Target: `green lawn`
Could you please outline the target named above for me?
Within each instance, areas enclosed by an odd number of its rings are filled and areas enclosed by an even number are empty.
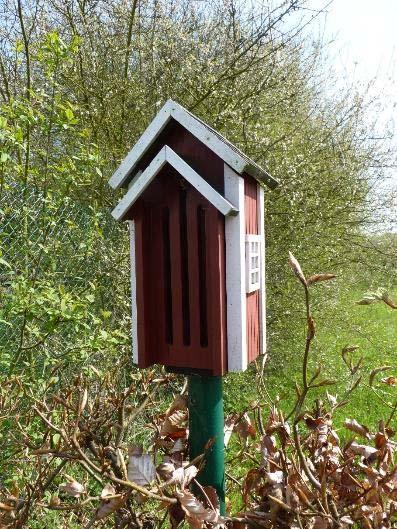
[[[397,387],[389,387],[379,382],[381,378],[391,375],[397,375],[396,353],[397,349],[397,310],[392,310],[383,303],[361,306],[354,303],[369,289],[363,286],[352,289],[328,304],[324,304],[320,307],[313,306],[313,315],[317,324],[317,330],[311,354],[310,368],[321,365],[323,370],[322,378],[329,378],[337,381],[337,385],[327,388],[332,395],[338,395],[338,400],[344,400],[346,391],[357,377],[361,375],[361,383],[349,398],[349,403],[339,411],[336,417],[336,425],[341,425],[345,417],[354,418],[371,427],[375,427],[380,418],[387,418],[390,412],[384,402],[391,404],[397,397]],[[270,342],[268,362],[265,373],[266,388],[271,398],[280,397],[283,410],[288,411],[293,403],[295,380],[300,381],[301,362],[304,348],[304,321],[302,325],[289,342],[290,345],[279,344],[280,350],[276,350]],[[251,368],[245,373],[237,375],[228,375],[225,380],[225,412],[242,409],[251,402],[261,399],[254,382],[255,370]],[[358,345],[359,349],[351,354],[354,365],[362,355],[364,364],[353,378],[342,359],[341,352],[346,345]],[[384,365],[392,366],[390,370],[376,376],[373,388],[369,387],[369,375],[372,369]],[[397,426],[397,418],[390,424]],[[397,295],[395,291],[392,295],[397,300]],[[296,311],[300,314],[300,305]],[[319,285],[314,288],[324,288]],[[313,291],[314,299],[317,294]],[[321,393],[325,395],[325,388]]]
[[[337,395],[339,401],[345,400],[345,392],[356,378],[361,375],[361,382],[357,389],[350,395],[348,404],[337,411],[334,418],[334,425],[341,438],[351,438],[352,434],[342,426],[345,418],[353,418],[372,429],[376,428],[379,420],[388,418],[391,410],[384,402],[391,404],[397,400],[397,386],[391,387],[381,383],[380,379],[390,375],[397,375],[396,353],[397,349],[397,310],[392,310],[382,303],[365,306],[360,306],[355,304],[370,288],[363,286],[333,297],[329,304],[316,307],[314,302],[313,312],[317,325],[317,330],[311,354],[311,372],[314,366],[321,364],[323,371],[322,378],[329,378],[338,381],[336,385],[313,392],[312,399],[320,395],[326,400],[326,389],[333,395]],[[292,409],[295,396],[295,381],[301,381],[301,362],[304,348],[305,336],[304,320],[298,330],[278,345],[280,349],[276,349],[274,344],[269,343],[269,357],[265,371],[265,390],[271,400],[279,396],[281,408],[287,413]],[[225,413],[242,411],[255,401],[264,402],[266,395],[260,393],[255,382],[255,366],[251,366],[244,374],[228,374],[224,379],[225,393]],[[242,482],[248,470],[252,468],[253,462],[241,454],[237,438],[232,436],[232,440],[226,452],[227,470]],[[352,378],[347,367],[342,360],[341,351],[343,347],[354,344],[360,346],[353,354],[353,364],[363,355],[363,364],[356,375]],[[235,511],[242,507],[240,492],[228,481],[229,485],[227,495]],[[372,389],[369,385],[369,375],[372,369],[383,365],[390,365],[391,369],[376,376]],[[304,314],[304,307],[299,304],[299,291],[297,291],[297,306],[294,315],[298,318]],[[397,430],[397,414],[391,422],[393,429]],[[314,300],[317,294],[313,291]]]

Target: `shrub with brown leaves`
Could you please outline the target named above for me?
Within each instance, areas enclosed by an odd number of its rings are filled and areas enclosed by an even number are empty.
[[[290,254],[290,264],[304,290],[307,330],[302,362],[301,383],[297,384],[295,401],[288,416],[284,416],[276,402],[268,408],[258,402],[242,412],[232,414],[225,420],[225,447],[233,434],[240,448],[232,455],[227,473],[228,492],[241,494],[242,507],[228,504],[228,516],[222,518],[214,489],[200,486],[196,479],[205,460],[205,454],[190,462],[188,456],[188,404],[183,389],[164,413],[152,413],[146,427],[145,449],[130,443],[130,430],[137,418],[155,406],[156,394],[176,376],[169,374],[156,378],[149,371],[123,392],[114,391],[110,376],[94,385],[81,375],[71,386],[39,402],[17,379],[4,380],[0,391],[0,416],[13,418],[12,436],[17,449],[11,459],[20,470],[20,477],[11,486],[2,484],[0,490],[0,528],[6,529],[27,527],[45,513],[58,511],[58,527],[91,527],[98,523],[115,528],[149,529],[162,525],[167,518],[172,528],[176,529],[185,521],[194,529],[232,525],[236,528],[248,527],[316,529],[359,527],[366,529],[385,529],[395,526],[397,507],[397,467],[395,463],[396,443],[391,425],[397,406],[393,406],[388,418],[380,421],[377,430],[372,430],[353,418],[346,418],[344,425],[353,438],[342,443],[333,426],[334,415],[345,403],[327,392],[327,387],[334,382],[321,377],[321,368],[309,372],[309,355],[316,330],[310,304],[310,288],[318,282],[333,279],[333,274],[316,274],[306,279],[298,261]],[[363,361],[353,362],[350,356],[358,346],[345,346],[341,355],[353,379],[349,394],[357,387],[361,378],[357,374]],[[242,481],[233,476],[233,460],[251,462]],[[18,398],[31,399],[30,415],[22,423],[18,413]],[[315,400],[314,406],[308,404],[308,394],[324,387],[324,398]],[[384,366],[371,370],[369,387],[375,383],[377,375],[390,367]],[[141,395],[139,406],[131,406],[131,395]],[[381,380],[382,384],[395,385],[395,377],[390,376]],[[392,307],[393,303],[387,295],[387,306]]]

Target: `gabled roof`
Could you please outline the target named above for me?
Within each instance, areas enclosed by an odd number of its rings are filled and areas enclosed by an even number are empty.
[[[164,105],[109,180],[109,185],[115,189],[126,186],[134,174],[134,170],[141,159],[172,118],[179,123],[223,160],[227,164],[239,174],[246,173],[273,189],[279,184],[262,168],[221,135],[182,106],[170,99]]]
[[[131,187],[112,212],[112,216],[117,220],[122,220],[129,209],[136,201],[159,173],[166,163],[170,164],[175,170],[189,182],[192,186],[225,216],[235,215],[239,212],[233,205],[220,194],[210,185],[193,169],[168,146],[164,146],[155,157],[149,165],[132,183]]]

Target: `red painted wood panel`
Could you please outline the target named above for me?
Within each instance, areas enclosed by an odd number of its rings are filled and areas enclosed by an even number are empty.
[[[199,258],[198,235],[197,209],[202,201],[197,193],[191,192],[187,194],[187,219],[188,241],[188,255],[189,277],[189,291],[190,313],[190,333],[191,343],[198,347],[200,343],[200,292],[198,287],[199,283]],[[189,364],[194,362],[194,358],[189,358]]]
[[[165,144],[170,147],[219,192],[224,195],[224,162],[217,155],[177,122],[175,120],[171,120],[144,156],[138,165],[137,170],[144,170]]]
[[[136,222],[137,303],[138,315],[139,366],[144,367],[156,363],[177,368],[205,369],[215,375],[223,375],[227,370],[226,321],[225,263],[224,218],[213,206],[171,168],[167,166],[143,194],[129,214]],[[199,231],[197,209],[200,205],[205,212],[205,232],[206,236],[205,251],[205,293],[206,305],[202,313],[206,315],[208,345],[203,346],[200,342],[200,300],[198,235]],[[166,320],[166,295],[164,291],[165,258],[164,247],[163,212],[168,206],[170,213],[171,281],[172,305],[172,343],[167,343]],[[183,269],[185,265],[188,270],[188,293],[189,303],[187,316],[190,322],[190,343],[184,343],[183,334]],[[180,191],[182,186],[186,191],[187,249],[187,260],[183,259],[183,250],[181,243],[181,198]]]
[[[252,362],[259,354],[260,350],[260,346],[259,309],[259,290],[251,293],[247,294],[246,302],[247,316],[247,340],[248,362]]]
[[[244,175],[244,183],[245,205],[245,212],[246,234],[258,234],[258,186],[257,182],[253,178],[248,175]]]
[[[260,349],[260,310],[259,303],[260,299],[259,290],[254,292],[246,294],[247,333],[247,346],[248,362],[252,362],[259,355]],[[259,191],[257,182],[250,176],[245,174],[244,179],[245,209],[245,230],[246,234],[259,234],[258,223],[258,203]]]
[[[149,317],[149,309],[147,305],[145,292],[147,289],[147,277],[144,260],[144,256],[148,249],[146,243],[146,239],[144,231],[148,221],[147,216],[145,219],[145,209],[142,205],[135,208],[135,247],[136,279],[137,303],[139,313],[139,317],[137,323],[137,328],[139,356],[138,366],[142,368],[151,365],[150,350],[151,352],[150,336],[147,335],[146,330],[148,325],[147,321]]]

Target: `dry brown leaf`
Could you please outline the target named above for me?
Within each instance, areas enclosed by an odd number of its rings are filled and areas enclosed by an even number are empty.
[[[330,523],[329,519],[321,516],[316,516],[314,520],[314,525],[313,523],[312,529],[327,529],[330,527]]]
[[[361,445],[357,443],[354,442],[350,444],[349,449],[355,454],[360,455],[367,459],[371,456],[378,454],[378,450],[376,448],[369,446],[365,445]]]
[[[328,401],[332,407],[333,407],[337,406],[338,402],[337,401],[337,396],[335,396],[331,394],[328,393],[328,390],[326,393]]]
[[[248,472],[245,478],[243,488],[243,501],[247,505],[249,496],[258,486],[261,482],[263,477],[263,472],[256,468],[251,468]]]
[[[307,320],[307,339],[310,340],[314,338],[315,334],[315,322],[311,315],[309,316]]]
[[[274,459],[274,455],[277,451],[275,443],[275,437],[268,435],[264,435],[261,441],[261,451],[262,457],[261,466],[268,470],[269,466],[270,459]]]
[[[190,491],[184,490],[182,491],[176,491],[176,495],[183,508],[188,516],[198,521],[203,522],[207,522],[217,524],[223,522],[218,512],[214,510],[206,508],[204,506]]]
[[[215,488],[211,486],[204,486],[203,489],[206,495],[207,501],[208,503],[208,500],[210,504],[209,507],[219,512],[220,507],[219,503],[219,499]]]
[[[397,309],[397,306],[394,302],[390,297],[388,293],[389,292],[383,292],[381,297],[382,297],[383,302],[391,308],[393,309]]]
[[[315,283],[329,280],[333,279],[337,276],[335,274],[325,273],[323,274],[315,274],[308,278],[307,282],[308,286],[309,286]]]
[[[126,495],[122,496],[116,497],[109,500],[103,500],[99,506],[96,512],[95,517],[96,520],[101,520],[107,517],[115,512],[121,508],[125,504],[126,500]]]
[[[236,415],[232,414],[225,419],[224,430],[224,444],[225,448],[227,447],[234,429],[235,425],[235,416]]]
[[[88,392],[87,388],[85,388],[81,397],[80,404],[79,402],[78,414],[81,415],[81,414],[84,410],[87,404],[88,400]]]
[[[172,475],[175,470],[175,465],[171,462],[164,462],[157,466],[156,470],[159,475],[162,479],[167,480],[167,481],[172,478]]]
[[[60,505],[61,501],[58,495],[52,495],[49,502],[51,506],[56,506]]]
[[[141,486],[145,486],[153,482],[155,478],[156,474],[156,469],[151,455],[147,454],[143,454],[141,455],[130,455],[129,459],[128,468],[128,477],[129,481],[133,482]]]
[[[358,305],[368,305],[373,304],[379,301],[380,300],[376,297],[371,295],[366,295],[361,300],[354,302]]]
[[[391,366],[389,366],[385,365],[385,366],[378,367],[372,370],[369,377],[369,385],[372,386],[374,379],[375,376],[379,373],[387,370],[391,368]]]
[[[171,504],[168,508],[168,512],[170,520],[171,528],[173,529],[177,529],[184,520],[185,518],[185,512],[179,503],[175,503],[177,504]]]
[[[186,411],[188,407],[188,397],[189,396],[185,395],[178,394],[166,412],[166,417],[168,417],[177,411]]]
[[[186,423],[187,415],[186,411],[182,410],[177,410],[170,415],[166,417],[161,427],[160,432],[160,437],[170,437],[174,439],[186,436]]]
[[[70,482],[69,483],[60,485],[59,490],[63,492],[72,497],[78,498],[83,494],[85,493],[85,487],[81,484],[75,480]]]
[[[198,468],[193,465],[191,465],[185,468],[181,467],[175,469],[168,483],[176,483],[180,485],[181,489],[185,489],[196,476],[198,473]]]
[[[345,419],[344,426],[351,431],[358,434],[367,439],[371,438],[369,431],[367,427],[359,423],[354,419]]]
[[[345,346],[342,350],[342,355],[344,355],[344,354],[356,351],[361,346],[357,345],[347,345],[349,346]]]
[[[284,480],[284,475],[283,471],[277,471],[273,472],[266,472],[265,474],[269,484],[273,485],[278,485],[283,484]]]
[[[299,263],[296,258],[295,258],[291,252],[289,252],[289,262],[292,269],[295,274],[301,282],[302,284],[306,286],[307,284],[306,279],[303,273]]]
[[[15,510],[15,506],[11,506],[0,502],[0,510],[1,510],[5,511],[10,512]]]
[[[397,385],[397,377],[393,376],[391,376],[381,379],[381,382],[385,384],[390,386],[394,386]]]
[[[110,484],[106,484],[102,491],[100,496],[102,500],[109,496],[114,496],[116,493],[115,488]]]
[[[255,438],[256,434],[256,431],[247,412],[245,412],[241,418],[235,426],[235,431],[245,440],[247,440],[249,436],[250,437]]]

